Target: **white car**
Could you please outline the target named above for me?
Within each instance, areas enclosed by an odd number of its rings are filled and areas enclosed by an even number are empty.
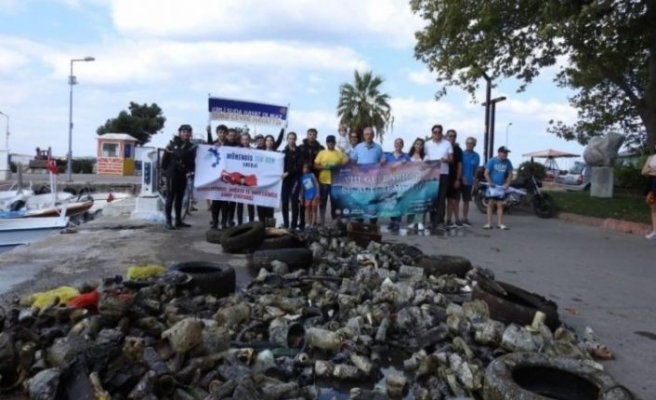
[[[558,175],[556,178],[556,182],[564,186],[568,190],[576,191],[589,189],[591,180],[591,169],[584,163],[578,162],[570,168],[565,175]]]

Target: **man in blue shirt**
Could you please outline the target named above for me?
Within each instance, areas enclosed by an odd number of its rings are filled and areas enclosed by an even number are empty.
[[[487,199],[488,199],[487,212],[487,224],[482,228],[487,229],[491,229],[493,208],[497,205],[498,228],[504,230],[509,228],[502,223],[503,213],[503,206],[505,193],[509,186],[512,179],[512,175],[513,167],[511,163],[507,158],[510,151],[503,145],[498,150],[498,156],[489,160],[485,168],[485,178],[489,185]]]
[[[386,163],[386,158],[381,146],[373,141],[374,137],[373,129],[370,126],[363,129],[363,141],[356,146],[350,156],[350,159],[354,161],[358,165],[380,163],[381,165]],[[377,218],[372,218],[369,222],[373,225],[377,224]],[[361,222],[364,220],[360,219],[358,220]]]
[[[462,192],[462,222],[463,226],[470,227],[472,226],[468,219],[469,205],[472,199],[472,192],[475,181],[476,172],[480,164],[480,157],[478,153],[473,150],[477,142],[474,137],[468,137],[465,142],[466,148],[462,155],[462,179],[463,183]]]

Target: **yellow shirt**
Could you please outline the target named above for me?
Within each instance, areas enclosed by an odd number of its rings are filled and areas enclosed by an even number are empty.
[[[325,166],[329,164],[336,165],[342,165],[345,158],[344,154],[339,150],[330,150],[326,149],[319,152],[315,160],[315,164]],[[332,184],[332,170],[321,170],[319,174],[319,180],[318,178],[320,184]]]

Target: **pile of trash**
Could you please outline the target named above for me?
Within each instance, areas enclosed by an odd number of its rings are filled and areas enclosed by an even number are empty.
[[[310,229],[297,235],[312,255],[312,267],[298,270],[276,259],[258,271],[251,284],[232,293],[212,293],[211,287],[200,285],[202,274],[212,269],[205,263],[166,270],[156,266],[133,267],[125,280],[119,276],[80,288],[65,287],[24,297],[14,308],[0,315],[0,392],[26,393],[31,399],[156,399],[207,400],[364,399],[518,399],[518,390],[539,390],[545,397],[551,393],[539,379],[552,379],[555,394],[579,383],[558,379],[559,371],[582,376],[582,389],[616,396],[597,398],[631,399],[630,394],[606,376],[596,358],[609,358],[613,354],[601,345],[590,329],[580,336],[557,320],[556,306],[548,302],[532,311],[529,322],[514,310],[505,313],[501,305],[475,298],[477,292],[502,300],[511,286],[495,281],[492,271],[474,267],[463,257],[427,256],[412,245],[371,243],[364,249],[345,237],[341,230],[323,227]],[[532,304],[526,296],[519,306],[530,310]],[[391,357],[401,356],[403,361],[390,366]],[[543,373],[530,373],[536,367]]]

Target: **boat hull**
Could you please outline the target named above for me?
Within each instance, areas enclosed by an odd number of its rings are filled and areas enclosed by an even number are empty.
[[[53,217],[57,217],[66,209],[66,215],[70,217],[86,212],[92,207],[94,202],[92,201],[88,201],[71,203],[66,204],[65,208],[64,205],[58,205],[53,207],[49,207],[41,209],[27,211],[23,216],[23,218]]]
[[[65,228],[68,223],[68,218],[57,218],[47,217],[45,218],[18,218],[4,219],[0,220],[0,247],[11,247],[34,242],[42,239],[52,234]]]

